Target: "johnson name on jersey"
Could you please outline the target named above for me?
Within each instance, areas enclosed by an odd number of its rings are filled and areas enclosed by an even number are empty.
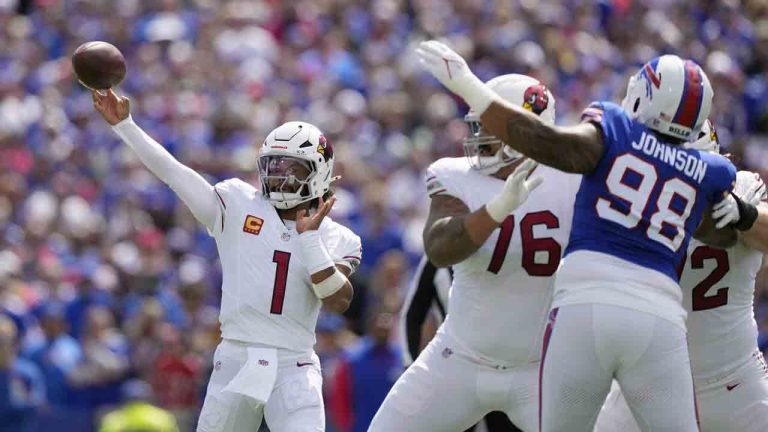
[[[238,179],[230,179],[214,185],[220,200],[221,212],[211,232],[216,241],[223,269],[222,300],[220,314],[222,336],[227,339],[274,346],[299,351],[311,350],[315,342],[315,327],[321,303],[312,290],[310,275],[302,256],[294,221],[282,221],[273,205],[252,186]],[[361,240],[352,231],[326,217],[319,228],[321,238],[335,263],[346,266],[353,272],[361,260]]]
[[[686,250],[688,241],[700,223],[704,212],[712,204],[720,201],[733,186],[736,174],[735,167],[722,156],[666,143],[660,140],[655,133],[638,121],[633,121],[621,107],[609,102],[601,102],[590,105],[584,113],[584,120],[600,126],[605,151],[594,172],[586,176],[577,195],[572,234],[566,255],[577,250],[588,250],[605,253],[662,273],[674,280],[678,279],[676,268]]]
[[[683,258],[691,236],[712,204],[721,200],[732,187],[735,179],[735,167],[722,156],[665,143],[643,124],[630,118],[622,108],[612,103],[592,103],[584,112],[584,119],[599,126],[604,145],[604,152],[594,172],[584,176],[576,198],[571,236],[556,283],[553,307],[583,303],[602,303],[626,307],[662,317],[684,329],[686,315],[682,305],[682,295],[678,282],[677,266]]]
[[[453,281],[449,296],[447,317],[440,331],[445,331],[463,343],[472,354],[502,364],[523,364],[538,360],[540,353],[540,338],[551,296],[551,277],[557,269],[570,232],[574,198],[581,176],[567,174],[545,166],[538,166],[531,176],[543,176],[544,182],[533,191],[531,196],[513,212],[473,255],[453,266]],[[426,181],[430,196],[447,195],[460,199],[472,211],[478,210],[501,191],[505,182],[472,169],[467,158],[443,158],[433,163],[427,170]],[[498,343],[501,336],[505,343]]]
[[[729,373],[750,361],[756,348],[757,332],[753,306],[755,279],[762,265],[763,253],[753,249],[740,242],[726,250],[711,247],[692,239],[685,260],[682,264],[680,283],[684,296],[684,305],[687,311],[688,343],[693,374],[697,382],[706,381]],[[735,193],[740,196],[754,184],[761,181],[757,174],[741,170],[737,175]]]

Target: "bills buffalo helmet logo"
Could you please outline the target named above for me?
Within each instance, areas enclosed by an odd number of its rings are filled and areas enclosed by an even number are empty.
[[[546,87],[542,84],[536,84],[527,88],[524,95],[523,107],[527,110],[539,115],[547,108],[549,100]]]
[[[333,149],[330,141],[326,139],[325,135],[320,135],[319,140],[319,144],[317,148],[317,152],[323,155],[326,162],[333,157]]]

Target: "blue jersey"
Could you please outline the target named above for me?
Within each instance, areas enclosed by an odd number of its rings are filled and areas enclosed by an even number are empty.
[[[621,107],[609,102],[592,103],[584,112],[583,120],[599,125],[606,150],[593,173],[584,176],[576,198],[571,236],[565,255],[580,249],[604,253],[662,273],[677,281],[678,277],[676,269],[687,249],[688,242],[711,204],[718,202],[733,188],[737,170],[727,159],[717,154],[702,152],[663,142],[661,137],[641,123],[631,119]]]

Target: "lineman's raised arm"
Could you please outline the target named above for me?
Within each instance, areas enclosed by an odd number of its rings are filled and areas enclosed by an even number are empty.
[[[201,175],[178,161],[161,145],[142,130],[131,118],[128,98],[118,96],[110,89],[105,96],[93,90],[93,101],[96,109],[126,144],[133,149],[139,158],[148,169],[165,183],[171,187],[192,212],[196,219],[209,229],[212,229],[220,209],[214,188]]]
[[[475,113],[479,113],[485,130],[516,150],[542,163],[566,172],[579,173],[591,173],[596,167],[604,151],[601,133],[595,125],[587,123],[568,127],[559,127],[547,123],[532,113],[503,101],[484,83],[472,73],[464,59],[444,44],[436,41],[421,42],[417,51],[421,64],[449,89],[464,99]]]

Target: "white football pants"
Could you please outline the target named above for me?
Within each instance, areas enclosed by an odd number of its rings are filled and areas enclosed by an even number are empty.
[[[500,369],[490,364],[482,364],[459,352],[456,343],[450,336],[439,332],[395,384],[376,414],[369,428],[368,432],[394,432],[463,431],[475,424],[491,411],[504,411],[512,422],[524,431],[535,431],[537,427],[537,412],[538,362],[515,368]]]
[[[542,432],[591,432],[614,378],[618,381],[633,412],[645,429],[657,432],[697,432],[693,387],[685,331],[671,322],[650,314],[618,306],[598,304],[577,304],[563,306],[552,311],[545,335],[542,362],[541,411]]]
[[[274,387],[266,405],[246,396],[222,390],[238,373],[246,362],[248,344],[225,339],[219,344],[214,355],[214,369],[207,388],[207,392],[197,427],[197,432],[229,432],[258,431],[264,416],[271,432],[325,432],[325,419],[322,395],[322,378],[317,356],[312,352],[303,354],[278,348],[278,371]]]
[[[768,378],[762,353],[756,352],[747,359],[743,366],[713,382],[697,382],[696,392],[701,432],[763,432],[768,430]],[[615,387],[611,391],[598,419],[595,432],[637,432],[641,430],[634,418],[619,388]]]

